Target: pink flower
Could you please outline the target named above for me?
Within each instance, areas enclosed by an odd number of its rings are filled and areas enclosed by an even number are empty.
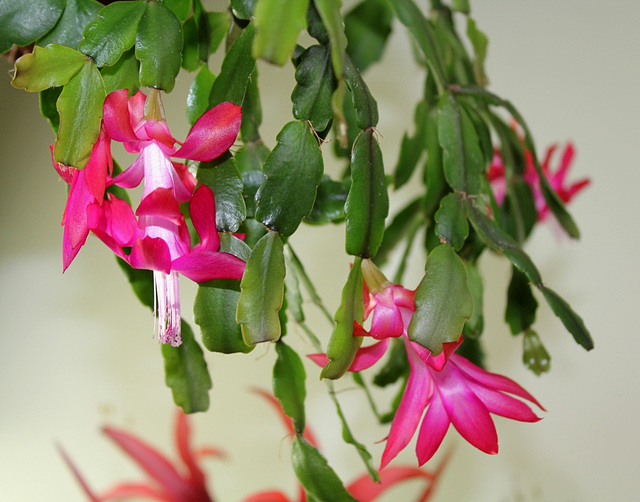
[[[551,187],[565,204],[569,202],[583,189],[590,184],[590,180],[586,178],[567,185],[567,178],[574,155],[574,146],[568,142],[562,153],[560,163],[555,170],[550,167],[553,155],[557,149],[557,145],[553,145],[547,149],[544,159],[541,164],[541,168]],[[525,149],[526,166],[523,178],[532,190],[539,221],[545,220],[550,212],[542,194],[539,177],[534,165],[531,153]],[[496,149],[487,176],[497,201],[501,206],[506,195],[506,188],[505,167],[500,152]]]
[[[85,243],[90,230],[90,225],[88,213],[90,207],[95,206],[101,207],[103,203],[107,177],[112,171],[113,165],[110,148],[110,140],[102,129],[96,143],[93,147],[89,161],[84,169],[79,169],[56,162],[53,158],[53,146],[51,146],[53,166],[63,179],[70,185],[68,197],[62,221],[64,227],[63,238],[63,270],[66,270]]]
[[[132,482],[120,483],[98,495],[93,492],[67,454],[60,448],[60,452],[84,491],[92,502],[104,502],[112,500],[120,500],[126,497],[136,497],[168,502],[213,502],[206,488],[206,478],[199,464],[200,459],[206,456],[225,457],[220,450],[210,447],[201,448],[194,450],[190,443],[191,433],[188,417],[179,409],[176,414],[175,433],[176,448],[182,464],[175,465],[164,455],[132,434],[112,427],[103,427],[103,432],[108,436],[133,460],[150,476],[148,482]]]
[[[107,96],[104,107],[104,126],[110,138],[123,142],[126,150],[140,154],[132,165],[109,182],[124,188],[132,188],[144,181],[144,187],[141,201],[135,212],[136,230],[127,243],[122,233],[114,234],[115,227],[107,214],[95,215],[96,234],[118,255],[135,268],[153,270],[156,299],[157,331],[160,342],[180,346],[180,305],[178,272],[197,282],[202,282],[218,278],[241,279],[245,263],[231,254],[218,252],[219,238],[215,223],[214,193],[204,185],[194,193],[196,181],[184,164],[171,161],[172,156],[207,162],[226,152],[236,139],[241,121],[240,107],[229,103],[222,103],[203,114],[196,122],[181,147],[171,135],[165,120],[159,91],[153,90],[147,98],[140,92],[128,99],[126,90],[117,90]],[[190,200],[190,216],[202,241],[192,249],[188,229],[179,204]],[[121,213],[130,229],[132,219],[123,208]],[[131,254],[125,254],[123,247],[131,247]]]
[[[539,420],[528,405],[513,396],[527,400],[543,409],[541,405],[524,389],[508,378],[485,371],[454,352],[462,341],[462,337],[456,342],[444,344],[444,352],[434,357],[429,350],[408,339],[407,328],[415,309],[414,298],[415,292],[389,282],[370,261],[363,265],[364,280],[375,286],[365,296],[365,316],[373,315],[370,333],[357,324],[353,336],[371,336],[381,341],[369,346],[359,349],[349,371],[359,371],[369,368],[385,354],[390,338],[402,337],[410,368],[407,385],[391,426],[381,461],[382,470],[411,440],[420,425],[416,451],[420,466],[435,454],[451,423],[470,444],[487,453],[494,454],[498,452],[498,439],[491,413],[521,421],[534,422]],[[309,357],[323,367],[327,361],[325,354],[316,354]]]

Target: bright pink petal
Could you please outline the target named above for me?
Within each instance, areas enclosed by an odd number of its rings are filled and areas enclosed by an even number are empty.
[[[166,242],[159,238],[154,238],[147,237],[137,240],[133,245],[131,253],[128,258],[130,265],[135,268],[142,269],[147,269],[159,271],[168,274],[171,272],[171,254],[168,246]]]
[[[178,202],[175,198],[171,189],[167,188],[159,188],[143,197],[135,213],[138,217],[145,216],[156,216],[171,221],[177,225],[181,224],[184,218],[180,210]]]
[[[57,448],[63,459],[72,472],[74,476],[91,502],[101,502],[97,495],[95,495],[82,475],[71,459],[63,448],[59,446]]]
[[[451,362],[468,377],[489,388],[496,390],[507,392],[527,400],[537,405],[541,410],[545,410],[539,402],[534,397],[518,384],[512,380],[504,376],[489,372],[475,365],[460,355],[455,354],[451,358]]]
[[[183,145],[174,155],[178,157],[201,161],[209,161],[215,159],[230,148],[236,139],[241,123],[241,107],[225,101],[203,114],[196,122],[190,131]]]
[[[450,420],[442,402],[441,396],[436,386],[432,396],[420,429],[416,446],[416,451],[419,465],[422,465],[431,459],[440,446],[446,434],[450,424]]]
[[[196,178],[190,173],[186,165],[183,163],[172,161],[172,164],[176,173],[177,173],[178,177],[189,193],[192,194],[196,188],[197,182]]]
[[[93,147],[90,158],[83,171],[88,189],[96,200],[101,204],[105,192],[107,177],[107,173],[111,171],[112,167],[112,160],[109,140],[102,129],[96,143]]]
[[[536,416],[528,405],[521,401],[511,396],[475,383],[474,381],[468,379],[467,384],[473,392],[482,402],[490,412],[504,417],[520,421],[529,422],[538,422],[540,418]]]
[[[122,449],[151,477],[175,500],[180,500],[180,498],[188,488],[185,482],[175,468],[163,455],[153,448],[129,433],[109,427],[105,427],[102,431],[106,434]]]
[[[144,176],[144,160],[140,155],[130,166],[111,180],[109,184],[114,184],[123,188],[132,188],[138,186],[141,182]]]
[[[219,236],[215,222],[215,204],[214,195],[211,189],[205,185],[201,185],[194,194],[190,202],[189,209],[193,225],[197,232],[201,240],[200,244],[195,247],[194,250],[211,251],[216,252],[219,247]]]
[[[494,454],[498,452],[498,439],[494,423],[487,408],[466,384],[464,373],[460,372],[454,365],[449,364],[440,372],[434,375],[442,401],[451,422],[459,433],[470,443],[485,453]]]
[[[202,252],[194,251],[179,257],[171,262],[171,268],[179,272],[190,279],[199,283],[208,281],[214,279],[234,279],[238,280],[242,278],[246,263],[239,258],[227,253],[202,251]]]
[[[410,372],[407,384],[402,399],[394,417],[381,461],[381,469],[385,467],[399,452],[407,446],[414,434],[424,411],[432,391],[433,383],[426,365],[412,348],[408,340],[404,339],[410,366]]]
[[[105,129],[109,137],[117,141],[125,142],[137,142],[138,138],[134,132],[133,125],[138,122],[130,114],[130,105],[127,96],[128,91],[125,89],[121,89],[112,92],[106,97],[103,109],[103,121]],[[133,106],[137,109],[135,105],[140,99],[141,94],[144,101],[144,96],[139,91],[136,98],[131,98]]]
[[[118,501],[134,497],[139,498],[137,497],[164,502],[173,502],[176,500],[165,493],[147,485],[142,483],[119,483],[119,484],[109,489],[100,495],[99,502],[105,502],[113,500]]]
[[[356,355],[349,369],[349,371],[355,372],[362,371],[369,368],[381,359],[386,352],[389,344],[390,339],[386,339],[368,346],[359,348],[356,353]]]
[[[143,126],[148,138],[157,141],[160,147],[168,156],[175,152],[175,144],[177,140],[172,136],[168,127],[164,120],[144,120],[141,125]]]

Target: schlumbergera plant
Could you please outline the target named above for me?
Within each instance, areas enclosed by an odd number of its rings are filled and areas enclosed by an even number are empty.
[[[418,464],[431,460],[451,425],[470,443],[486,453],[498,453],[498,440],[491,413],[525,422],[537,422],[542,405],[516,382],[483,369],[483,278],[478,262],[483,253],[498,253],[513,264],[504,317],[512,334],[523,338],[523,362],[537,375],[548,370],[550,357],[533,327],[537,311],[536,288],[578,344],[590,351],[594,344],[581,318],[558,293],[549,288],[523,246],[536,224],[548,218],[573,239],[580,233],[564,205],[589,181],[567,182],[574,147],[568,145],[557,162],[551,147],[540,162],[531,132],[511,102],[489,91],[483,66],[488,41],[471,16],[467,0],[417,2],[413,0],[360,0],[343,9],[340,0],[231,0],[208,12],[201,0],[135,0],[98,3],[94,0],[29,0],[0,3],[0,53],[35,44],[15,62],[13,86],[40,94],[41,110],[57,134],[52,149],[53,166],[70,187],[63,219],[63,267],[67,269],[91,233],[111,248],[139,300],[154,311],[168,384],[176,404],[187,414],[208,409],[211,383],[201,345],[216,353],[249,353],[259,344],[275,344],[273,391],[292,431],[291,462],[301,485],[300,501],[374,500],[382,490],[364,480],[360,491],[342,482],[305,431],[305,371],[301,357],[308,356],[317,364],[342,423],[342,437],[356,448],[372,481],[386,486],[420,474],[414,468],[387,466],[415,437]],[[423,93],[401,145],[399,158],[385,163],[378,135],[378,106],[364,79],[367,69],[380,60],[392,29],[406,29],[413,42],[416,63],[424,70]],[[160,484],[156,488],[125,484],[102,496],[95,496],[74,466],[74,472],[92,501],[134,495],[174,501],[211,500],[187,438],[185,418],[180,418],[176,438],[187,473],[158,467],[169,462],[130,435],[110,429],[106,432]],[[345,252],[352,258],[351,270],[331,270],[345,276],[340,305],[333,316],[322,304],[311,277],[289,241],[301,225],[345,225]],[[398,386],[389,413],[381,415],[373,405],[373,419],[390,425],[382,459],[374,459],[347,424],[331,383],[350,372],[373,404],[372,386]],[[291,91],[293,118],[278,131],[260,132],[262,114],[256,61],[260,59],[295,71],[295,86]],[[163,96],[171,92],[181,68],[194,75],[185,106],[192,128],[182,143],[172,136],[163,107]],[[199,284],[193,310],[201,343],[180,316],[179,273]],[[415,291],[402,287],[407,261],[426,256],[425,274]],[[298,355],[285,336],[288,324],[302,328],[317,353]],[[417,194],[390,217],[389,194],[411,181]],[[325,331],[304,322],[307,305],[321,309],[333,327]],[[137,156],[131,165],[122,169],[110,153],[115,142]],[[344,166],[339,177],[324,175],[325,160]],[[280,492],[269,492],[247,500],[289,500]],[[217,76],[208,65],[211,54],[224,54]],[[391,281],[387,278],[389,262],[398,267]],[[262,137],[277,141],[270,150]],[[426,254],[415,250],[419,238]]]

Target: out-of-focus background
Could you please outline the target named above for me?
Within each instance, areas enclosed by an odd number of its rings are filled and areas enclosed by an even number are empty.
[[[489,502],[592,502],[635,499],[640,488],[637,457],[640,445],[637,421],[640,410],[638,357],[640,344],[634,317],[640,297],[636,214],[640,208],[635,190],[640,184],[638,147],[640,131],[639,3],[629,0],[606,3],[587,0],[497,0],[472,2],[473,15],[490,40],[487,68],[492,90],[512,101],[528,121],[540,151],[552,143],[574,141],[577,151],[572,178],[591,177],[592,185],[569,206],[583,233],[579,243],[562,237],[552,224],[537,229],[527,248],[549,285],[561,293],[583,317],[595,339],[596,349],[588,354],[576,344],[541,299],[536,327],[552,356],[552,372],[538,378],[521,365],[521,339],[511,337],[501,319],[509,270],[506,261],[487,255],[481,263],[487,278],[485,303],[487,324],[484,336],[490,369],[514,378],[537,397],[548,410],[541,422],[529,425],[496,418],[500,442],[499,456],[482,455],[451,430],[445,444],[455,451],[434,500]],[[97,490],[117,480],[142,479],[142,474],[98,430],[105,423],[126,427],[172,455],[173,404],[163,380],[163,364],[158,343],[151,338],[153,322],[150,313],[137,302],[109,251],[92,237],[64,276],[61,270],[61,220],[67,189],[52,167],[48,145],[54,137],[39,113],[37,96],[11,88],[8,63],[0,60],[0,170],[0,320],[0,501],[83,501],[82,495],[54,447],[62,444]],[[296,491],[289,460],[289,444],[274,412],[249,390],[253,387],[269,389],[274,350],[266,345],[245,356],[206,355],[214,382],[210,412],[194,417],[196,444],[213,443],[229,452],[227,461],[206,461],[217,500],[235,502],[257,490],[278,487],[294,496]],[[387,168],[394,167],[400,138],[411,121],[413,104],[420,92],[422,76],[412,63],[406,30],[397,25],[383,61],[364,75],[380,105],[382,144]],[[340,227],[304,229],[292,240],[331,311],[335,309],[349,263],[343,252],[344,229]],[[316,369],[309,365],[308,417],[330,462],[346,481],[364,471],[354,451],[341,443],[339,426]],[[280,127],[290,119],[292,68],[260,67],[265,122],[261,134],[271,148]],[[358,438],[379,458],[386,428],[374,427],[362,395],[347,382],[339,395]],[[188,129],[182,109],[191,77],[182,75],[174,93],[165,100],[169,124],[176,138],[184,138]],[[195,285],[182,281],[184,315],[189,320]],[[410,485],[391,493],[386,500],[412,500]],[[420,278],[422,264],[418,260],[405,285],[415,288]],[[313,328],[326,340],[330,327],[319,317]],[[409,448],[397,460],[414,465],[415,456]],[[288,336],[303,346],[303,336],[293,328]]]

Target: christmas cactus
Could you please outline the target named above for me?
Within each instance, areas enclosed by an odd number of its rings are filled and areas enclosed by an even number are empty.
[[[538,421],[544,406],[517,382],[485,369],[483,346],[483,274],[478,260],[490,252],[512,264],[503,315],[511,334],[522,337],[524,364],[538,375],[550,369],[550,356],[534,327],[540,295],[577,343],[589,351],[594,343],[582,319],[542,275],[523,247],[536,225],[551,223],[572,239],[579,238],[578,228],[565,206],[589,181],[568,181],[574,146],[568,144],[556,158],[554,145],[540,160],[531,130],[514,104],[490,90],[484,68],[488,39],[475,22],[467,0],[362,0],[342,6],[340,0],[231,0],[210,6],[202,0],[141,0],[106,2],[91,0],[30,0],[0,4],[0,51],[15,59],[13,87],[39,93],[41,110],[56,134],[51,150],[53,167],[70,188],[63,214],[62,264],[66,271],[91,234],[112,250],[137,299],[156,315],[154,335],[162,346],[167,383],[181,412],[177,421],[176,443],[186,470],[180,471],[154,449],[125,432],[110,428],[104,431],[148,472],[155,484],[124,484],[97,496],[66,454],[62,454],[91,501],[136,496],[172,501],[211,500],[198,459],[217,450],[191,450],[186,414],[208,410],[211,382],[203,351],[248,354],[260,344],[274,345],[273,392],[291,435],[291,462],[300,485],[298,500],[326,501],[373,500],[390,486],[410,477],[429,482],[419,501],[431,498],[441,467],[395,466],[393,460],[416,437],[416,463],[421,466],[433,458],[451,424],[468,443],[489,454],[498,453],[498,436],[492,414],[526,422]],[[378,104],[367,84],[367,70],[381,59],[392,30],[405,30],[412,41],[422,91],[395,158],[390,159],[382,147]],[[342,436],[360,455],[366,476],[345,485],[308,433],[305,407],[307,372],[324,380],[342,426]],[[317,292],[316,279],[295,250],[294,235],[303,226],[341,225],[350,269],[337,266],[325,272],[342,278],[339,307],[330,313]],[[382,458],[373,458],[347,419],[334,390],[334,380],[352,378],[372,404],[371,420],[389,425]],[[289,71],[295,79],[290,95],[291,120],[275,132],[262,129],[259,60]],[[163,104],[179,76],[192,79],[184,110],[192,127],[183,142],[173,137]],[[199,284],[193,306],[196,332],[181,317],[179,273]],[[406,288],[408,263],[424,261],[424,273],[415,290]],[[396,388],[386,413],[378,414],[376,386]],[[307,337],[309,350],[301,351],[286,333],[295,327]],[[290,500],[284,492],[254,494],[246,501]],[[118,163],[111,150],[116,145],[133,155],[129,165]],[[307,321],[309,309],[317,310],[328,322],[319,326]],[[411,199],[396,197],[397,190],[411,184]],[[208,61],[215,54],[223,61],[214,74]]]

